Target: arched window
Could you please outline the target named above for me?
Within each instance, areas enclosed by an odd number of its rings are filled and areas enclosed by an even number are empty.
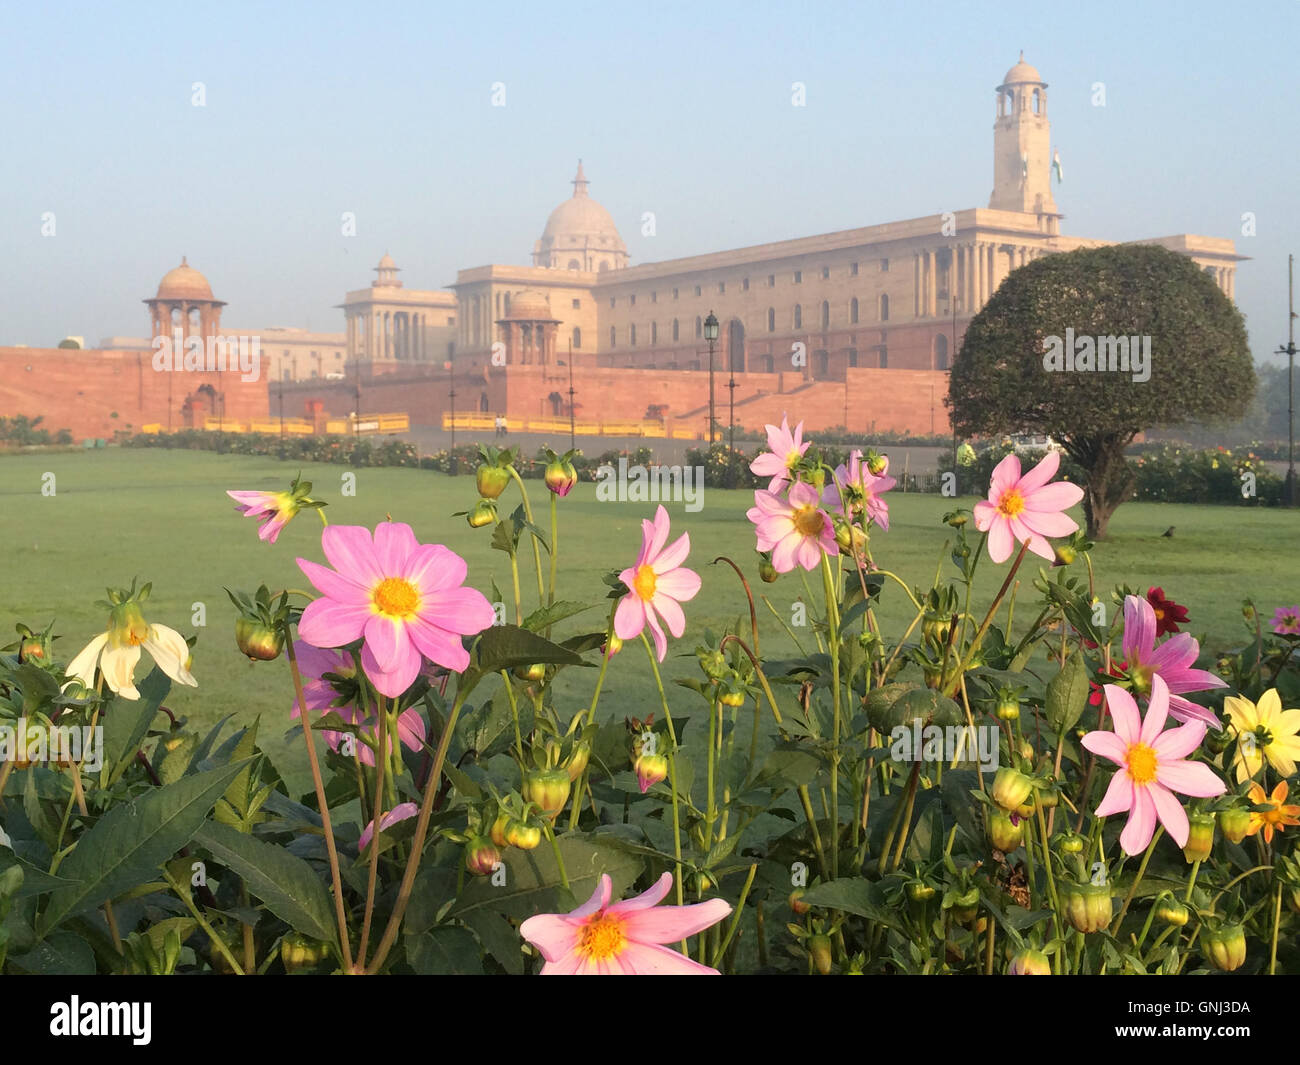
[[[798,329],[802,328],[802,310],[801,305],[796,304],[794,308],[793,321],[794,328]]]
[[[580,328],[575,326],[572,331],[572,346],[576,349],[581,347],[581,332]]]
[[[774,308],[769,308],[767,312],[767,328],[769,332],[775,332],[775,312]]]
[[[859,301],[857,297],[851,299],[850,310],[850,318],[851,324],[857,324],[859,320]]]
[[[889,299],[887,294],[880,295],[880,321],[889,321]]]
[[[829,329],[830,323],[830,305],[828,301],[823,301],[821,313],[821,326],[823,330]]]
[[[943,334],[936,334],[934,342],[934,348],[935,368],[938,370],[947,370],[949,367],[949,341],[947,335]]]
[[[850,368],[858,368],[858,351],[855,347],[848,349],[848,364]]]
[[[1032,96],[1032,110],[1035,115],[1041,114],[1041,97],[1040,90],[1034,88]]]
[[[702,336],[702,327],[703,321],[701,317],[697,316],[695,320],[695,336],[698,338]]]
[[[679,323],[678,319],[674,319],[672,325],[672,340],[675,342],[679,341]]]
[[[573,270],[579,270],[581,266],[579,261],[575,259],[571,259],[568,264],[568,269]]]

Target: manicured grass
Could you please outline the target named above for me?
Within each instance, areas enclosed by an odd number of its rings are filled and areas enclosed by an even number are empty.
[[[308,512],[296,518],[273,547],[258,540],[254,523],[236,515],[224,490],[284,488],[299,469],[270,459],[199,452],[108,449],[91,453],[29,454],[0,458],[0,540],[4,544],[2,632],[20,620],[38,629],[56,618],[60,655],[69,660],[105,623],[105,612],[94,604],[107,585],[128,586],[133,577],[154,582],[147,617],[200,637],[193,659],[198,689],[174,688],[167,705],[202,726],[231,713],[241,722],[262,714],[261,737],[283,772],[300,773],[296,747],[287,753],[280,738],[293,694],[285,661],[254,665],[240,655],[233,641],[234,610],[222,588],[310,587],[294,562],[297,555],[321,561],[318,518]],[[1167,595],[1190,606],[1193,634],[1207,634],[1211,650],[1244,643],[1240,601],[1251,595],[1264,610],[1300,601],[1294,550],[1300,539],[1300,515],[1276,510],[1164,504],[1126,504],[1111,522],[1111,537],[1094,551],[1097,587],[1105,599],[1114,584],[1162,585]],[[493,580],[511,598],[508,556],[489,547],[491,529],[473,530],[452,513],[474,504],[474,479],[406,469],[358,469],[355,496],[340,495],[344,466],[303,467],[332,523],[372,525],[388,516],[411,524],[422,542],[443,542],[468,560],[470,582],[488,594]],[[703,591],[687,606],[688,632],[672,645],[664,670],[670,696],[688,702],[695,697],[670,684],[673,677],[699,676],[692,652],[703,631],[749,617],[742,589],[730,567],[709,564],[718,554],[733,557],[786,621],[805,586],[793,573],[768,586],[758,581],[752,529],[745,516],[752,494],[709,489],[698,514],[670,504],[674,530],[692,534],[691,566],[703,576]],[[603,628],[608,604],[602,574],[632,564],[640,545],[640,520],[653,514],[654,504],[599,502],[593,484],[581,484],[560,505],[559,598],[592,603],[592,609],[558,627],[556,636]],[[959,502],[935,496],[891,494],[891,530],[872,537],[875,561],[914,586],[929,587],[950,532],[939,519]],[[612,664],[601,703],[604,717],[643,716],[657,705],[644,652],[629,645]],[[911,606],[896,585],[887,585],[878,615],[896,640],[911,619]],[[556,697],[574,711],[589,701],[595,672],[568,670],[560,679]],[[760,600],[758,607],[765,656],[794,650],[789,638]],[[977,580],[980,616],[1006,572],[984,558]],[[536,605],[536,586],[531,549],[520,555],[524,612]],[[538,525],[548,529],[548,494],[539,480],[528,483]],[[1021,598],[1035,595],[1029,585],[1038,564],[1024,565]],[[54,474],[54,495],[41,494],[46,473]],[[511,510],[519,498],[512,487],[501,501]],[[205,627],[194,624],[200,604],[207,614]],[[820,579],[814,572],[808,584],[819,597]],[[1173,538],[1159,535],[1172,524]]]

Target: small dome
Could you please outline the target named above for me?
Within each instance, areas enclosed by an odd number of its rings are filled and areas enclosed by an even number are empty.
[[[552,316],[547,295],[539,290],[524,290],[511,293],[509,301],[509,310],[505,317],[510,319],[533,320],[551,320]]]
[[[213,294],[209,283],[202,273],[189,266],[184,256],[181,265],[169,271],[159,283],[156,299],[214,300]]]
[[[376,280],[372,282],[372,287],[385,287],[402,288],[402,282],[396,278],[399,269],[389,254],[386,252],[374,269],[377,274]]]
[[[1043,80],[1036,68],[1024,61],[1022,50],[1018,62],[1007,72],[1003,80],[1003,84],[1032,83],[1043,84]]]

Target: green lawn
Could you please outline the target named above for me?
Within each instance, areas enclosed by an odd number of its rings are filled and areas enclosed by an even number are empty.
[[[1,633],[20,620],[38,629],[55,618],[65,660],[105,627],[105,612],[94,605],[107,585],[128,586],[134,576],[154,583],[147,616],[189,634],[196,603],[207,607],[192,668],[200,687],[174,690],[167,705],[200,724],[229,713],[244,721],[263,714],[262,735],[275,759],[292,694],[285,661],[254,665],[238,653],[233,640],[234,611],[222,588],[309,587],[294,561],[298,555],[322,561],[317,517],[300,515],[272,547],[257,540],[255,524],[236,515],[224,489],[284,488],[298,468],[263,458],[196,452],[109,449],[95,452],[0,457],[0,541],[4,546]],[[1275,510],[1127,503],[1111,522],[1111,538],[1093,552],[1100,592],[1117,583],[1164,586],[1165,593],[1191,607],[1192,630],[1215,649],[1243,642],[1240,600],[1252,595],[1264,610],[1300,601],[1294,558],[1299,515]],[[452,512],[469,508],[475,498],[473,479],[405,469],[358,469],[355,497],[340,496],[343,466],[304,467],[332,522],[373,525],[387,516],[410,523],[421,540],[443,542],[468,559],[470,582],[488,593],[492,580],[510,594],[508,557],[489,548],[490,529],[472,530]],[[691,565],[704,576],[702,593],[687,607],[688,631],[670,650],[664,677],[699,675],[691,652],[705,626],[721,627],[746,609],[741,587],[729,568],[707,564],[721,553],[735,558],[786,619],[804,584],[792,573],[769,587],[757,581],[752,529],[744,515],[753,495],[709,489],[698,514],[671,504],[674,529],[692,533]],[[640,544],[640,518],[651,516],[654,504],[599,503],[592,484],[582,484],[560,504],[560,597],[594,603],[593,609],[563,625],[561,634],[603,627],[604,572],[632,564]],[[949,531],[939,520],[955,501],[930,495],[891,496],[891,531],[873,536],[875,561],[913,584],[929,585]],[[600,705],[613,718],[651,711],[653,691],[644,655],[630,647],[615,661]],[[911,615],[900,589],[887,587],[879,615],[898,636]],[[556,694],[575,708],[588,700],[595,674],[569,670]],[[792,650],[787,636],[759,603],[765,655]],[[976,588],[986,604],[1006,572],[985,559]],[[534,605],[536,586],[530,552],[521,555],[525,611]],[[546,526],[547,492],[538,481],[529,482],[539,523]],[[55,474],[54,495],[41,494],[46,473]],[[503,499],[512,509],[517,499],[512,488]],[[1172,524],[1178,530],[1171,539],[1159,535]]]

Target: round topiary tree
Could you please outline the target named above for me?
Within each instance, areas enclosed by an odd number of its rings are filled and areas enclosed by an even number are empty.
[[[969,325],[951,373],[948,405],[955,430],[962,434],[1047,433],[1088,473],[1083,504],[1090,538],[1104,537],[1111,514],[1133,490],[1134,476],[1123,454],[1138,432],[1188,421],[1217,421],[1242,416],[1254,393],[1255,377],[1242,315],[1208,275],[1187,257],[1157,246],[1119,245],[1044,256],[1014,271]]]

